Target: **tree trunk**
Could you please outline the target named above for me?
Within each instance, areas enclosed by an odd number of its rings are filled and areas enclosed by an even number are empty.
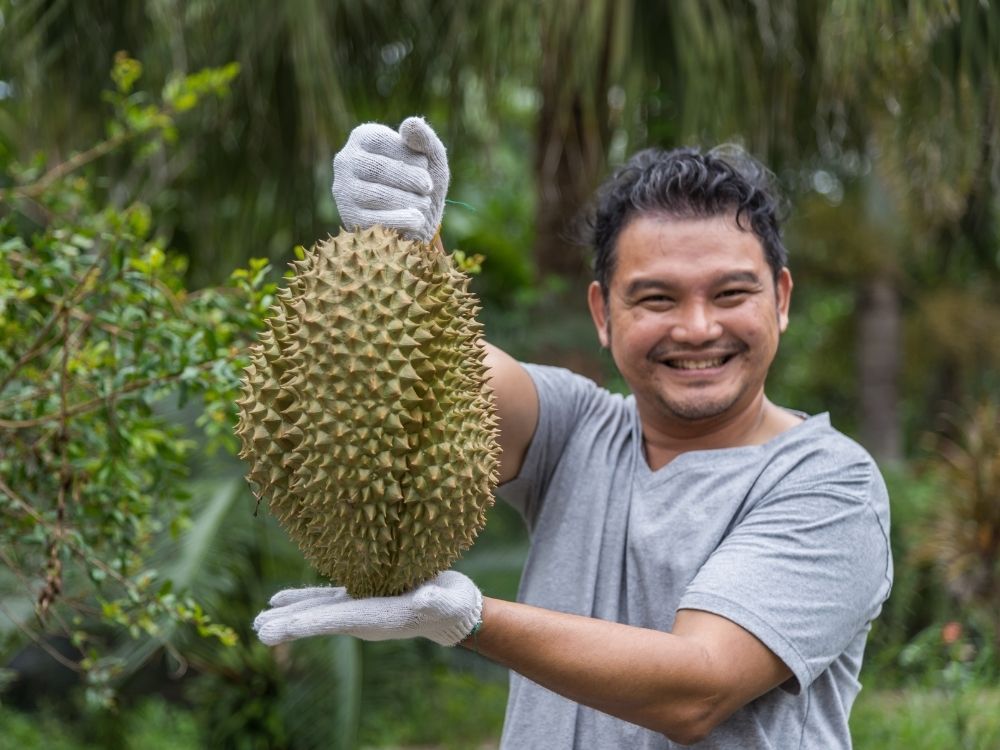
[[[571,13],[553,15],[543,32],[543,55],[540,77],[542,101],[537,124],[534,168],[537,199],[534,255],[539,274],[577,277],[584,275],[589,267],[589,256],[576,223],[604,171],[609,136],[607,95],[611,74],[612,47],[617,17],[612,0],[585,0]],[[604,19],[597,38],[592,38],[587,20],[596,12]]]
[[[881,274],[867,281],[861,291],[858,303],[859,335],[858,348],[858,370],[860,385],[860,429],[861,441],[878,462],[885,463],[900,463],[903,458],[901,427],[899,415],[899,378],[901,367],[901,318],[899,294],[893,279]]]

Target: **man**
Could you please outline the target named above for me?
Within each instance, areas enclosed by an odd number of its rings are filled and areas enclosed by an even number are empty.
[[[267,643],[322,633],[348,633],[372,639],[423,636],[447,645],[459,642],[514,670],[502,744],[506,748],[664,748],[695,744],[703,748],[848,748],[848,721],[868,630],[888,594],[892,578],[886,488],[869,454],[832,428],[826,415],[810,417],[775,406],[765,397],[764,384],[787,321],[792,285],[767,172],[745,155],[651,150],[637,155],[599,191],[593,220],[596,277],[587,294],[599,341],[610,351],[633,396],[618,397],[563,369],[520,364],[491,346],[487,357],[501,423],[501,496],[523,513],[533,540],[516,603],[484,597],[468,578],[451,570],[403,597],[351,601],[338,588],[280,592],[254,625]],[[335,161],[334,195],[348,227],[383,223],[426,241],[435,236],[449,179],[444,148],[426,123],[410,117],[397,132],[373,123],[357,128]]]

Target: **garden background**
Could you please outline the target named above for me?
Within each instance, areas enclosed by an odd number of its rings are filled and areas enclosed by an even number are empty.
[[[502,722],[507,675],[474,655],[424,642],[366,643],[335,637],[267,650],[248,628],[272,592],[316,580],[265,511],[257,515],[234,450],[234,400],[246,354],[290,259],[339,225],[329,190],[331,158],[355,124],[373,119],[395,127],[409,114],[424,114],[448,145],[453,177],[442,233],[447,247],[485,258],[475,282],[489,339],[521,358],[570,366],[617,390],[623,385],[597,344],[583,302],[589,259],[575,232],[580,211],[600,179],[639,147],[738,142],[773,167],[789,199],[786,242],[796,283],[791,322],[768,386],[773,401],[807,411],[824,412],[877,456],[891,486],[896,579],[893,594],[872,632],[852,728],[857,748],[1000,748],[1000,50],[1000,9],[993,0],[549,0],[542,2],[320,0],[0,0],[0,748],[218,748],[492,747]],[[477,544],[459,564],[490,595],[513,597],[527,541],[518,517],[497,503]]]

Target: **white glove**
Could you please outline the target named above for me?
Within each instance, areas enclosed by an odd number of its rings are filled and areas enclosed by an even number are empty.
[[[263,611],[254,620],[253,627],[261,641],[268,645],[314,635],[344,634],[371,641],[420,637],[424,637],[444,646],[452,646],[467,638],[480,620],[482,609],[482,593],[468,577],[455,571],[446,571],[413,590],[399,596],[351,599],[343,587],[328,587],[291,589],[279,592],[269,602],[271,609]]]
[[[334,177],[332,192],[345,227],[349,229],[367,228],[377,224],[398,230],[406,238],[430,242],[439,229],[450,176],[445,148],[432,129],[421,117],[409,117],[401,125],[398,132],[378,123],[366,123],[358,126],[352,131],[346,144],[333,160]]]

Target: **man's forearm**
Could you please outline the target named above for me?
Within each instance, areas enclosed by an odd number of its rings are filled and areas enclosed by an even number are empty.
[[[572,700],[654,730],[682,743],[689,743],[704,735],[717,722],[718,696],[713,683],[714,670],[708,650],[696,642],[670,634],[547,610],[485,597],[482,630],[462,644]]]

